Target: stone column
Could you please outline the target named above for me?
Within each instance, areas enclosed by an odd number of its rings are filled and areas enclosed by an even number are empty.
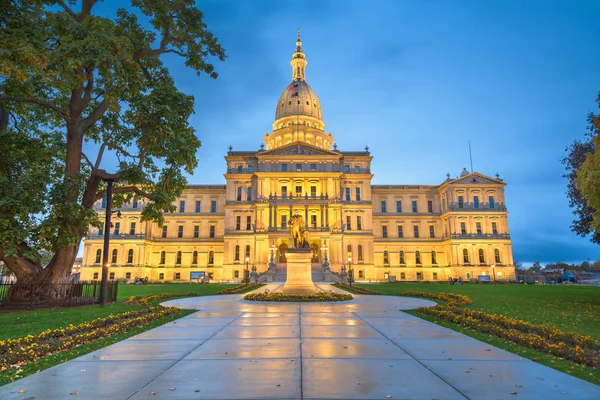
[[[309,226],[308,213],[308,204],[305,204],[305,223],[307,227]]]
[[[273,227],[276,228],[277,228],[277,204],[274,205],[273,214]]]
[[[327,204],[325,207],[326,214],[325,219],[326,224],[326,228],[329,228],[329,214],[328,212],[329,208]]]
[[[324,226],[324,219],[323,204],[321,204],[320,207],[320,225],[322,229]]]
[[[273,228],[272,227],[272,206],[273,205],[269,204],[269,229]]]

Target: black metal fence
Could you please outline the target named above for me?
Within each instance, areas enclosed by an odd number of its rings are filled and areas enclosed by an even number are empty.
[[[38,285],[25,285],[17,283],[0,284],[0,306],[17,307],[21,306],[25,307],[36,306],[75,306],[95,304],[99,303],[101,287],[100,281],[81,281],[53,284],[47,284],[42,287]],[[113,302],[117,300],[118,286],[118,281],[109,281],[107,287],[106,302]]]

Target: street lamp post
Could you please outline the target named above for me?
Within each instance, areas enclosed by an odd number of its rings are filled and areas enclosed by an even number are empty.
[[[495,268],[495,264],[492,264],[493,278],[494,286],[496,286]]]
[[[108,275],[109,266],[108,259],[110,235],[110,222],[112,211],[112,198],[113,180],[106,180],[107,184],[107,197],[105,217],[105,223],[104,238],[102,258],[102,269],[101,284],[99,300],[101,307],[105,306],[106,302]]]
[[[352,287],[353,276],[352,263],[352,257],[349,256],[348,259],[348,278],[350,287]]]
[[[249,264],[250,258],[248,257],[246,257],[246,262],[245,279],[245,284],[248,285],[249,281]]]

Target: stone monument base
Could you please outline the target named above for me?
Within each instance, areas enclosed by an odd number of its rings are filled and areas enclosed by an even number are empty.
[[[315,286],[312,280],[312,274],[311,263],[312,255],[310,249],[289,249],[286,251],[287,265],[287,278],[283,287],[280,291],[286,294],[304,294],[311,295],[322,291]]]

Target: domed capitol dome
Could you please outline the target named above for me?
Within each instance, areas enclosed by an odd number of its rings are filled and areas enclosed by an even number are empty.
[[[276,119],[278,119],[289,116],[303,115],[322,120],[322,112],[320,103],[318,97],[314,91],[303,78],[297,78],[285,89],[279,99],[276,111]]]

